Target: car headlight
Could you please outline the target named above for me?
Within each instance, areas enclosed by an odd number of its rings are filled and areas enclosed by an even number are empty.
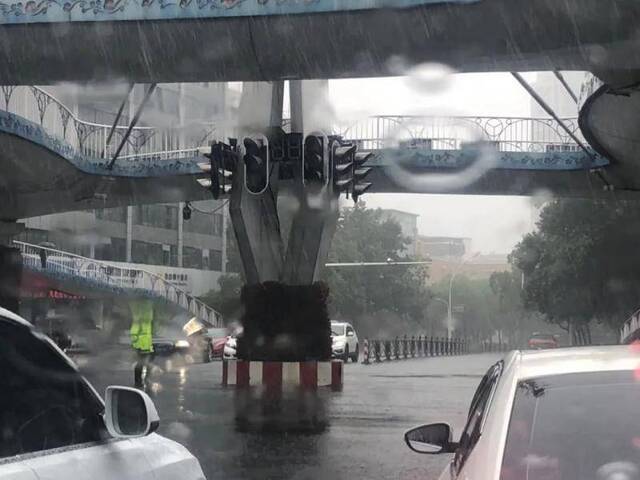
[[[186,348],[190,347],[190,345],[188,341],[184,340],[180,340],[175,342],[175,347],[178,348]]]

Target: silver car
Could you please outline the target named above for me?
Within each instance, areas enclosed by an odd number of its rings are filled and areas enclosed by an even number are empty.
[[[450,427],[445,423],[426,425],[412,429],[405,434],[405,440],[411,449],[420,453],[439,454],[452,453],[454,457],[439,479],[526,480],[636,480],[640,478],[640,424],[637,407],[640,396],[640,354],[631,346],[571,348],[533,352],[513,352],[490,368],[481,381],[471,403],[466,425],[458,440],[453,440]]]

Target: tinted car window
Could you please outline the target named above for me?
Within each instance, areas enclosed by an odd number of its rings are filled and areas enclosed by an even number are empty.
[[[640,396],[640,386],[633,376],[633,372],[599,372],[554,376],[523,381],[518,385],[510,422],[502,467],[501,480],[561,479],[566,480],[601,479],[640,479],[640,436],[638,432],[637,407]]]
[[[0,458],[99,440],[106,436],[101,416],[102,405],[79,374],[59,355],[47,339],[39,336],[26,327],[10,323],[0,319],[0,414]]]
[[[483,422],[489,407],[493,391],[499,378],[503,364],[499,363],[492,367],[482,379],[476,391],[472,400],[467,423],[460,437],[460,444],[454,459],[454,469],[459,472],[481,435]]]

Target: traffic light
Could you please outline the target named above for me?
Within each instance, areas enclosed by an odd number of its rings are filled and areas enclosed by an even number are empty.
[[[350,192],[354,202],[357,202],[359,197],[365,193],[373,185],[369,182],[363,182],[367,175],[371,172],[372,168],[364,166],[374,155],[369,152],[358,152],[358,145],[344,142],[338,138],[332,141],[331,156],[331,161],[333,172],[333,182],[334,192],[338,194],[344,193],[348,196]]]
[[[210,160],[206,162],[198,163],[199,168],[204,172],[209,174],[208,178],[201,178],[197,179],[198,183],[202,186],[210,190],[214,199],[219,199],[221,195],[229,193],[232,187],[232,178],[236,168],[236,155],[231,146],[225,144],[221,142],[213,142],[210,147],[204,147],[200,149],[201,153]]]
[[[183,217],[183,220],[186,221],[190,220],[191,218],[192,213],[192,209],[189,202],[186,202],[185,207],[184,205],[182,213]]]
[[[327,143],[327,137],[323,134],[312,134],[305,137],[304,144],[302,162],[302,171],[304,184],[308,185],[321,187],[326,185],[328,181],[329,167]]]
[[[334,192],[338,194],[344,193],[348,194],[353,183],[353,173],[354,157],[357,150],[357,146],[353,144],[343,144],[338,140],[334,140],[332,144],[331,153],[331,163],[333,171],[333,184]]]
[[[254,137],[245,137],[243,140],[244,151],[243,160],[244,161],[245,185],[249,192],[253,194],[261,194],[266,190],[269,182],[269,143],[267,139],[264,135],[258,135]]]
[[[364,164],[374,156],[371,152],[355,152],[352,168],[352,177],[353,181],[352,190],[352,196],[355,203],[357,203],[359,197],[365,193],[372,185],[372,183],[363,181],[373,168],[369,167],[365,167]]]

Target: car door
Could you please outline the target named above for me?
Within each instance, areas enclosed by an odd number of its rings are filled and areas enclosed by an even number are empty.
[[[463,478],[464,468],[469,457],[472,453],[481,436],[483,427],[488,414],[490,410],[491,401],[502,372],[504,362],[500,361],[491,367],[483,377],[475,393],[470,405],[467,421],[459,440],[459,446],[450,467],[450,475],[452,479]]]
[[[0,477],[15,480],[29,479],[29,472],[19,472],[18,467],[31,470],[39,480],[68,478],[74,480],[104,480],[116,478],[120,480],[153,479],[153,474],[144,452],[143,439],[129,440],[115,440],[109,436],[102,418],[104,406],[99,396],[62,353],[49,339],[35,332],[29,327],[0,318],[0,376],[3,388],[0,398],[0,427],[3,434],[0,453],[6,465],[0,464]]]

